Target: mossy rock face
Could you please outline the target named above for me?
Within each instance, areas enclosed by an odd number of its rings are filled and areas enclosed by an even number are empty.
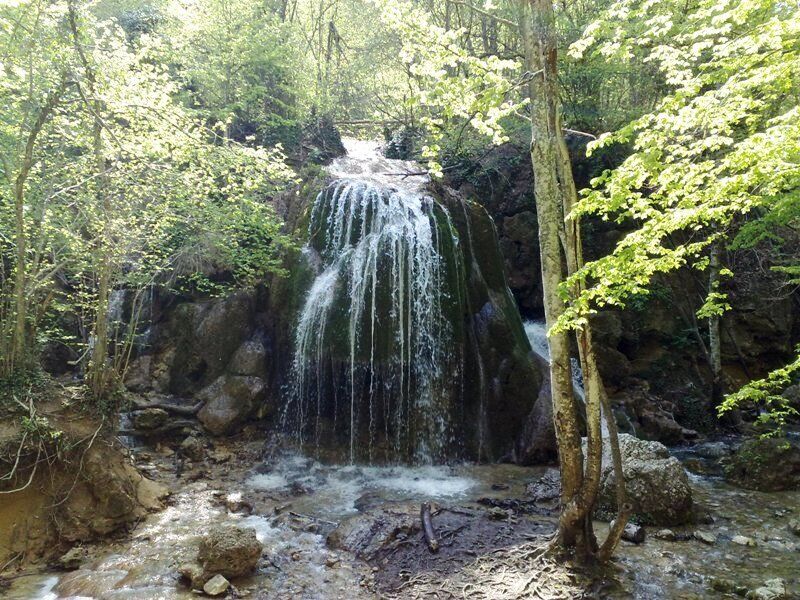
[[[530,349],[517,308],[504,275],[502,259],[493,222],[482,207],[441,186],[434,186],[427,192],[434,198],[429,214],[441,257],[442,288],[439,292],[441,311],[451,342],[436,389],[437,401],[449,410],[449,427],[445,432],[448,458],[464,457],[494,460],[513,456],[513,448],[527,422],[542,383],[542,375],[529,356]],[[376,322],[382,325],[372,332],[372,342],[351,347],[349,336],[351,303],[347,281],[341,281],[332,289],[333,297],[323,339],[325,376],[330,406],[322,408],[322,421],[329,421],[317,435],[323,445],[343,445],[348,439],[335,429],[349,419],[350,399],[344,384],[348,377],[376,378],[379,397],[390,387],[393,359],[399,349],[391,328],[386,326],[396,315],[390,314],[390,290],[378,284],[375,295]],[[327,239],[310,223],[328,218],[310,214],[319,191],[305,185],[294,232],[299,239],[308,238],[308,248],[287,260],[290,276],[271,288],[269,303],[287,325],[273,337],[280,340],[279,359],[284,376],[270,382],[271,389],[288,388],[297,320],[315,276],[324,270]],[[372,416],[369,393],[355,397],[357,415],[371,415],[357,435],[358,447],[384,449],[388,459],[392,445],[388,440],[373,439],[373,431],[383,431],[387,425],[379,414]],[[361,331],[367,330],[373,307],[369,303],[362,313]],[[378,282],[389,281],[388,264],[377,264]],[[353,226],[352,236],[361,228]]]
[[[726,480],[739,486],[765,492],[800,489],[800,446],[796,442],[781,438],[756,438],[745,441],[734,455],[727,460],[724,468]]]

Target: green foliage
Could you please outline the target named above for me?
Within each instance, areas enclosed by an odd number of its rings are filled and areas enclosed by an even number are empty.
[[[761,409],[757,422],[767,428],[766,436],[775,436],[783,433],[789,420],[798,416],[798,411],[781,392],[790,385],[796,382],[800,373],[800,348],[797,348],[798,358],[785,366],[770,373],[766,378],[750,382],[741,388],[735,393],[728,395],[718,409],[720,415],[753,404]]]
[[[226,287],[248,286],[281,269],[279,254],[292,244],[270,202],[277,191],[294,182],[294,173],[286,164],[280,147],[264,148],[251,139],[241,144],[208,124],[210,113],[182,104],[183,88],[168,64],[159,63],[162,39],[144,32],[131,39],[114,20],[100,21],[81,4],[71,13],[68,3],[31,0],[0,6],[0,34],[6,50],[0,70],[0,103],[5,111],[0,127],[0,155],[5,176],[0,189],[0,343],[14,322],[18,236],[26,240],[24,295],[30,308],[26,317],[29,343],[54,335],[66,342],[76,341],[59,325],[68,314],[87,331],[76,348],[85,360],[106,362],[106,357],[92,357],[93,347],[105,348],[97,338],[112,290],[142,290],[154,285],[200,288],[217,294]],[[131,332],[112,330],[110,368],[118,371],[125,366]],[[29,151],[33,165],[25,180],[21,230],[13,186]],[[54,90],[58,91],[59,103],[43,123],[36,124]]]

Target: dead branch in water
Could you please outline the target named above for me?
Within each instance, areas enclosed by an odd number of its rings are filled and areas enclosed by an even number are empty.
[[[422,503],[420,512],[424,536],[426,542],[430,551],[435,554],[439,549],[439,542],[436,536],[432,521],[431,508],[429,503]]]

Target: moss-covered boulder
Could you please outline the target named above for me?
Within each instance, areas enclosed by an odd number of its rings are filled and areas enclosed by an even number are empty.
[[[796,442],[782,438],[756,438],[745,441],[739,448],[726,462],[724,469],[726,479],[739,486],[762,491],[775,491],[800,489],[800,445]]]

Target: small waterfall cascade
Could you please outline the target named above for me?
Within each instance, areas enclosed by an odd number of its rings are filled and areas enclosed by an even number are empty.
[[[550,358],[546,324],[544,320],[532,320],[524,323],[524,328],[532,349],[539,357],[549,364]],[[570,358],[572,377],[572,385],[576,397],[585,405],[585,394],[583,382],[583,375],[578,358]],[[604,419],[601,416],[601,433],[604,438],[608,436],[607,426]]]
[[[446,209],[427,194],[418,177],[398,178],[411,165],[367,152],[360,141],[350,156],[335,161],[328,171],[336,178],[318,194],[310,210],[305,260],[316,274],[298,316],[295,332],[292,381],[283,421],[299,443],[319,447],[322,441],[344,448],[350,462],[380,458],[426,463],[444,458],[445,448],[451,443],[452,387],[459,385],[462,364],[449,314],[458,314],[462,301],[460,289],[451,282],[462,267],[458,239]]]

